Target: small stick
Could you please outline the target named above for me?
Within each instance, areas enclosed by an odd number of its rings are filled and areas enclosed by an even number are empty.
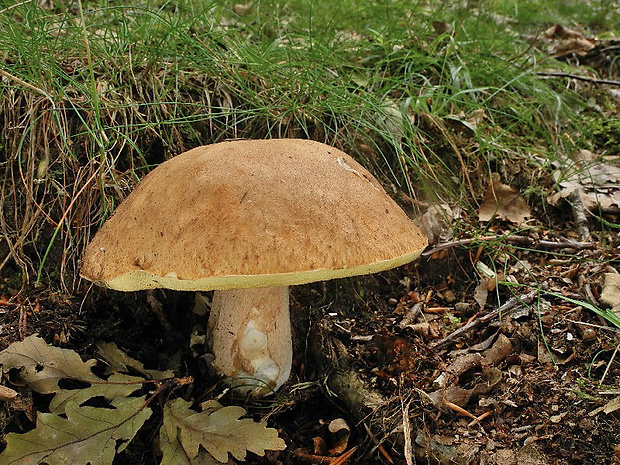
[[[412,446],[411,433],[411,428],[409,416],[409,401],[406,406],[401,396],[401,407],[403,419],[404,450],[404,454],[407,465],[414,465],[413,450]]]
[[[484,419],[491,415],[494,412],[490,410],[485,412],[468,424],[468,427],[471,427],[479,423]]]
[[[449,401],[444,399],[443,402],[446,407],[462,415],[470,418],[477,421],[477,417],[465,409]]]
[[[454,331],[442,339],[430,345],[432,349],[442,348],[455,338],[479,326],[488,322],[501,314],[510,312],[523,303],[528,305],[531,304],[538,295],[538,290],[534,290],[529,293],[519,297],[512,297],[504,304],[497,309],[486,314],[476,320],[467,323]]]
[[[604,380],[607,375],[609,370],[612,365],[615,358],[617,354],[620,349],[620,343],[615,349],[609,362],[606,368],[600,381],[599,382],[599,386],[603,385]]]
[[[354,447],[348,451],[337,457],[329,464],[331,465],[344,465],[357,449],[360,446],[356,446]]]
[[[365,424],[367,423],[363,423],[364,426],[368,434],[371,439],[375,444],[381,454],[390,464],[394,464],[394,462],[392,458],[375,436],[370,428]]]
[[[581,240],[584,240],[590,236],[590,233],[588,225],[588,219],[585,213],[586,209],[581,196],[582,188],[578,187],[569,195],[568,200],[572,208],[572,210],[575,228]]]
[[[617,329],[609,326],[601,325],[594,324],[575,320],[567,319],[566,321],[570,322],[574,324],[586,326],[604,330],[606,330],[618,333],[620,330]]]
[[[439,251],[457,246],[468,245],[475,242],[483,242],[497,240],[502,240],[507,242],[538,247],[547,249],[571,248],[576,250],[591,249],[596,248],[598,244],[593,242],[581,242],[569,240],[559,241],[539,240],[525,236],[511,235],[512,236],[500,235],[488,236],[469,238],[442,243],[431,249],[422,253],[422,256],[429,256]]]
[[[451,307],[429,307],[424,310],[425,313],[438,314],[442,314],[452,310],[454,309]]]
[[[569,73],[557,72],[538,72],[534,74],[539,76],[558,77],[565,77],[583,81],[588,82],[595,84],[605,84],[609,85],[620,86],[620,81],[599,79],[591,78],[584,76],[577,75]]]
[[[348,451],[337,457],[324,456],[313,454],[307,453],[300,449],[292,451],[293,455],[307,462],[316,464],[337,465],[342,465],[346,464],[348,460],[353,454],[357,450],[358,446],[356,446]]]

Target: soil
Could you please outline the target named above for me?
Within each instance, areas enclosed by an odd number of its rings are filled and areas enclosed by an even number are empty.
[[[221,396],[220,402],[245,406],[256,419],[267,414],[269,423],[286,441],[288,450],[249,457],[248,464],[342,463],[335,459],[351,450],[350,463],[567,464],[616,464],[620,453],[620,411],[605,412],[602,408],[617,395],[620,379],[619,332],[579,302],[599,297],[603,274],[618,257],[617,241],[588,250],[520,248],[504,245],[493,255],[476,247],[455,247],[421,259],[417,263],[378,275],[294,287],[292,305],[296,353],[292,378],[275,397],[260,400],[233,398],[210,372],[202,347],[190,347],[191,332],[204,327],[205,317],[192,314],[194,294],[165,292],[125,294],[89,289],[85,295],[65,296],[46,289],[31,289],[17,294],[5,284],[0,289],[0,294],[13,299],[2,301],[3,323],[0,343],[2,347],[36,332],[48,342],[77,351],[84,359],[96,357],[95,342],[111,341],[150,368],[174,369],[178,376],[194,376],[195,382],[176,393],[197,402]],[[1,403],[0,420],[4,433],[31,430],[36,411],[45,411],[50,398],[13,386],[20,394],[20,403]],[[154,414],[127,449],[116,457],[115,464],[157,464],[158,458],[153,442],[162,417]],[[504,263],[504,282],[518,282],[520,286],[488,285],[487,303],[482,307],[475,299],[480,279],[471,264],[492,259]],[[524,296],[533,290],[537,291],[531,305],[521,305],[438,346],[438,342],[468,321],[479,319],[515,296]],[[351,430],[350,437],[336,439],[326,426],[335,419],[343,419]],[[344,388],[335,381],[345,372],[355,380]],[[167,310],[162,314],[152,311],[156,301]],[[404,439],[403,428],[411,430],[411,442]],[[360,390],[362,399],[351,397],[351,390]],[[324,353],[327,347],[336,347],[336,355]],[[368,406],[369,397],[378,402]]]

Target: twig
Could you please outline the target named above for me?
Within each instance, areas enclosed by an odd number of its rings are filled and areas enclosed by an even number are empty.
[[[443,402],[446,407],[456,412],[457,413],[470,418],[473,420],[477,420],[477,417],[465,409],[452,402],[445,399],[443,399]]]
[[[580,239],[584,240],[590,236],[590,233],[588,225],[588,220],[585,212],[586,210],[581,195],[582,190],[579,186],[568,196],[568,201],[572,208],[572,212],[576,231],[578,234]]]
[[[404,454],[407,465],[414,465],[413,451],[411,437],[411,426],[409,416],[409,402],[406,403],[406,406],[401,396],[401,406],[403,417],[403,424],[404,446]]]
[[[600,79],[591,78],[584,76],[577,75],[569,73],[557,72],[536,72],[535,74],[539,76],[558,77],[565,77],[582,81],[589,82],[595,84],[600,84],[609,85],[620,86],[620,81]]]
[[[356,446],[334,459],[331,463],[331,465],[344,465],[348,460],[354,453],[358,448],[360,446]]]
[[[395,463],[394,462],[392,458],[385,448],[383,447],[381,443],[374,434],[370,428],[366,423],[363,423],[364,426],[368,435],[375,444],[382,456],[391,464]]]
[[[600,381],[599,382],[599,386],[603,385],[604,380],[607,375],[609,370],[612,365],[615,358],[617,354],[620,349],[620,343],[615,349],[609,362],[606,368]]]
[[[325,456],[307,453],[300,449],[294,450],[292,452],[293,456],[297,457],[307,462],[316,464],[337,465],[343,465],[347,463],[348,459],[352,456],[359,446],[356,446],[348,451],[337,457]]]
[[[468,424],[468,427],[470,427],[474,426],[479,423],[484,419],[491,415],[492,415],[493,411],[490,410],[485,412],[479,416],[474,420]]]
[[[439,251],[458,246],[462,246],[477,242],[484,242],[498,240],[516,244],[526,245],[543,249],[554,249],[569,248],[578,250],[591,249],[595,249],[599,244],[592,242],[581,242],[570,240],[557,241],[541,240],[536,239],[525,236],[511,235],[494,235],[492,236],[485,236],[461,239],[440,244],[433,248],[422,253],[422,256],[429,256]]]
[[[0,9],[0,14],[4,14],[4,13],[9,11],[13,9],[28,3],[30,3],[34,0],[24,0],[26,1],[19,2],[3,9],[1,11]]]
[[[522,296],[511,298],[504,304],[497,309],[477,319],[462,326],[440,340],[431,344],[430,347],[434,349],[442,348],[455,338],[473,329],[486,323],[500,315],[509,313],[521,304],[530,305],[538,295],[538,290],[534,290],[529,293]]]
[[[618,333],[620,333],[619,329],[604,325],[600,325],[588,323],[569,319],[565,320],[574,324],[581,325],[589,327],[598,328],[596,329],[606,330]]]

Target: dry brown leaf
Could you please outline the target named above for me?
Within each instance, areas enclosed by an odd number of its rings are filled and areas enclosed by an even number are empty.
[[[548,202],[555,206],[560,199],[568,197],[574,192],[578,192],[587,212],[598,211],[605,213],[620,212],[620,168],[600,160],[593,164],[594,158],[592,153],[586,150],[582,150],[573,161],[567,158],[558,163],[558,168],[553,174],[554,179],[558,182],[559,192],[549,197]]]
[[[446,372],[454,377],[458,377],[467,371],[473,368],[479,367],[483,359],[482,355],[478,353],[468,353],[470,354],[465,354],[458,357],[447,367]]]
[[[543,364],[546,363],[551,363],[554,361],[553,358],[549,352],[542,339],[538,339],[537,350],[537,361]]]
[[[348,446],[348,442],[350,435],[350,428],[346,421],[340,417],[331,421],[328,426],[328,430],[330,434],[330,440],[331,446],[329,449],[329,454],[333,456],[339,455],[345,452]]]
[[[482,364],[488,366],[495,366],[502,362],[506,357],[514,351],[514,349],[511,340],[503,334],[499,334],[498,338],[491,348],[487,349],[483,354]]]
[[[0,386],[0,401],[9,401],[14,399],[17,397],[18,393],[14,390],[5,386]]]
[[[233,11],[240,16],[245,16],[249,14],[252,11],[253,5],[252,3],[247,3],[243,4],[235,4],[233,7]]]
[[[606,404],[603,408],[603,413],[607,414],[620,410],[620,396],[617,396]]]
[[[453,29],[452,26],[448,23],[444,21],[433,21],[432,25],[434,30],[437,35],[441,35],[445,34],[452,33]]]
[[[551,47],[550,54],[557,56],[565,56],[573,53],[582,56],[584,56],[596,46],[596,40],[585,37],[582,33],[569,28],[564,27],[560,25],[554,25],[545,31],[545,34],[549,40],[553,40],[553,46]]]
[[[553,463],[550,459],[550,457],[547,457],[541,447],[534,442],[525,444],[517,453],[517,463],[520,465],[544,465],[548,464]]]
[[[552,26],[545,31],[545,35],[549,38],[559,38],[564,39],[579,38],[583,35],[577,31],[567,28],[566,28],[561,25],[557,24]]]
[[[480,207],[478,213],[480,221],[486,222],[496,217],[502,220],[518,224],[524,223],[531,215],[530,209],[526,201],[516,189],[501,183],[499,173],[492,173],[491,178],[491,183],[486,191],[483,203]]]
[[[493,390],[503,379],[503,375],[501,370],[495,367],[483,367],[481,374],[481,377],[477,380],[473,390],[473,395],[478,396],[482,394],[486,394]]]
[[[516,452],[510,449],[501,449],[496,452],[490,456],[490,463],[497,464],[497,465],[501,464],[506,465],[517,465],[517,460],[516,456],[517,456]]]
[[[451,207],[446,204],[440,204],[430,206],[423,215],[415,219],[414,222],[421,230],[428,239],[429,244],[433,244],[450,241],[453,237],[453,230],[451,226],[455,219],[460,218],[460,210],[456,207]]]
[[[420,428],[415,439],[415,444],[424,451],[425,454],[430,455],[435,459],[437,463],[464,464],[475,463],[477,454],[479,453],[480,447],[479,441],[477,442],[466,437],[461,437],[457,439],[453,436],[447,436],[431,435]]]
[[[428,394],[428,396],[431,400],[433,404],[437,409],[444,410],[446,409],[446,402],[451,403],[463,408],[467,405],[473,393],[473,390],[463,388],[456,386],[450,386],[450,387],[439,389]]]
[[[474,299],[482,310],[485,306],[488,298],[489,289],[488,288],[489,279],[485,278],[481,278],[481,279],[474,292]]]

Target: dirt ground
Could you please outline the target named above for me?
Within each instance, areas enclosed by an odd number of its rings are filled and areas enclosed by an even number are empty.
[[[248,463],[348,463],[385,463],[534,464],[617,464],[620,456],[620,412],[607,404],[618,395],[620,371],[618,331],[578,302],[599,297],[608,263],[618,259],[618,235],[609,243],[585,250],[566,248],[549,250],[534,243],[525,249],[508,244],[497,248],[505,258],[503,282],[517,282],[522,286],[486,283],[487,301],[483,308],[474,298],[480,295],[480,279],[471,264],[489,257],[478,247],[453,247],[420,259],[417,263],[379,275],[300,286],[291,293],[296,354],[292,378],[276,397],[259,400],[232,398],[209,372],[202,347],[190,347],[190,335],[204,328],[204,317],[192,314],[193,294],[165,292],[125,294],[90,289],[87,295],[65,296],[35,288],[8,299],[15,290],[3,284],[1,347],[36,332],[49,342],[75,350],[85,359],[95,356],[94,342],[111,341],[149,367],[175,370],[179,376],[192,375],[196,381],[181,394],[200,400],[222,396],[221,402],[244,405],[256,418],[267,414],[270,423],[287,442],[287,451],[249,457]],[[0,419],[4,432],[24,432],[32,428],[35,411],[45,411],[49,398],[17,387],[20,402],[1,404]],[[159,461],[153,439],[162,417],[154,414],[127,450],[116,457],[117,464],[154,464]],[[450,338],[457,327],[482,320],[459,336]],[[330,433],[329,425],[336,419],[346,427]],[[490,311],[504,305],[502,314],[489,317]],[[167,308],[164,314],[153,311],[158,303]]]

